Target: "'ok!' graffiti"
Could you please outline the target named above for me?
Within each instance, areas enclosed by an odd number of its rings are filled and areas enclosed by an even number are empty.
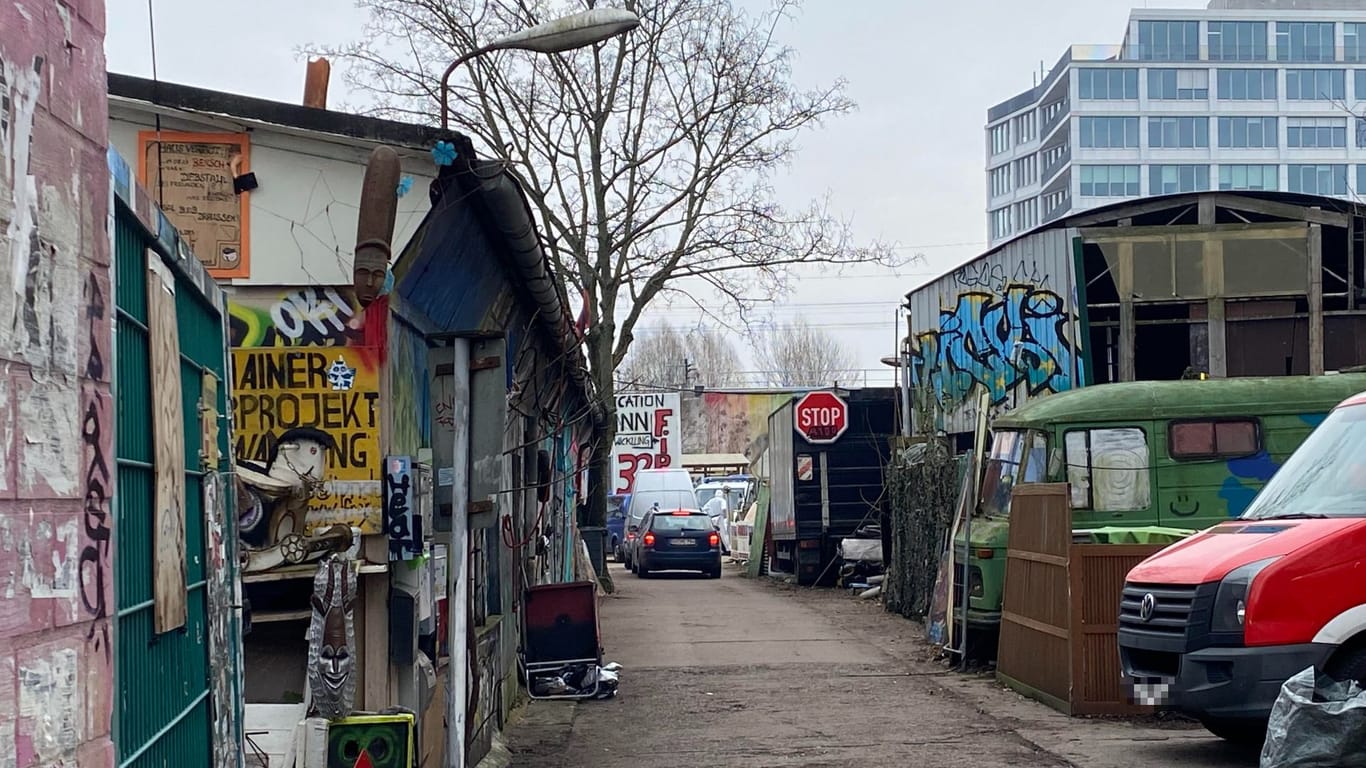
[[[1068,340],[1066,326],[1070,318],[1064,300],[1054,292],[1029,285],[1012,284],[1001,294],[971,292],[959,294],[954,309],[941,311],[938,330],[918,335],[919,348],[913,353],[913,381],[916,386],[931,388],[939,402],[959,402],[980,385],[990,393],[992,404],[998,404],[1022,384],[1031,396],[1046,391],[1062,391],[1071,388],[1075,361],[1074,350]]]

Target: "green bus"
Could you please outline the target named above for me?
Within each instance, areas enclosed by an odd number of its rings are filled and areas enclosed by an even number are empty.
[[[1267,480],[1338,402],[1366,390],[1366,372],[1327,375],[1133,382],[1095,385],[1041,397],[995,418],[975,510],[967,535],[968,632],[998,629],[1001,616],[1011,492],[1016,482],[1067,482],[1070,486],[1074,536],[1087,539],[1087,531],[1110,528],[1141,529],[1159,544],[1240,515]],[[955,592],[963,588],[964,526],[960,525],[954,547]]]

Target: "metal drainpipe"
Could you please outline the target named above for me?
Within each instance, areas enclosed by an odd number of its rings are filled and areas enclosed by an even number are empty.
[[[570,322],[552,274],[548,269],[528,203],[513,178],[503,170],[501,161],[476,160],[470,163],[459,175],[463,186],[475,193],[486,210],[489,222],[500,231],[509,253],[511,263],[521,278],[523,286],[538,307],[538,321],[569,359],[568,374],[584,393],[591,393],[593,388],[586,369],[586,364],[577,348],[577,337]],[[591,412],[595,425],[601,425],[606,415],[600,403],[591,402]]]

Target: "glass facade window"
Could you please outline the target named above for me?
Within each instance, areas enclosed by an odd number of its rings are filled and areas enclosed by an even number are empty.
[[[1175,100],[1188,101],[1209,99],[1209,70],[1162,69],[1148,69],[1148,98],[1158,100]]]
[[[1162,61],[1196,61],[1200,59],[1199,42],[1199,21],[1140,21],[1138,32],[1138,56],[1139,60]]]
[[[1014,183],[1017,188],[1037,183],[1038,179],[1038,154],[1031,154],[1014,162]]]
[[[1011,185],[1010,166],[1005,165],[990,170],[990,188],[992,197],[998,197],[1009,193],[1012,189]]]
[[[1347,192],[1347,166],[1331,164],[1288,165],[1288,191],[1292,192],[1328,196],[1345,196]]]
[[[1080,194],[1084,197],[1135,197],[1140,195],[1139,165],[1085,165],[1080,167]]]
[[[1239,190],[1264,191],[1276,191],[1279,187],[1279,165],[1220,165],[1219,170],[1219,187],[1220,191]]]
[[[1366,165],[1358,165],[1356,168],[1356,191],[1358,196],[1359,196],[1366,192]]]
[[[1152,195],[1202,191],[1210,190],[1210,173],[1208,165],[1151,165],[1150,169],[1149,190],[1148,194]]]
[[[1366,69],[1359,69],[1355,71],[1355,100],[1359,102],[1366,101]]]
[[[1034,140],[1037,136],[1036,111],[1031,111],[1023,115],[1013,118],[1012,122],[1015,132],[1015,140],[1017,144],[1022,144]]]
[[[1208,25],[1208,33],[1209,61],[1268,61],[1268,37],[1266,22],[1210,21]]]
[[[1003,124],[993,127],[989,130],[991,151],[992,155],[1002,154],[1010,149],[1010,133],[1008,124]]]
[[[1010,210],[1008,207],[992,211],[990,215],[992,232],[992,239],[1000,239],[1009,235],[1011,231],[1010,226]]]
[[[1079,120],[1080,146],[1084,148],[1139,148],[1139,121],[1137,117],[1081,117]]]
[[[1149,148],[1209,148],[1209,119],[1205,117],[1162,117],[1149,119]]]
[[[1344,23],[1344,41],[1343,60],[1347,62],[1366,62],[1366,23]]]
[[[1278,146],[1278,117],[1218,117],[1218,146],[1224,148],[1274,148]]]
[[[1078,95],[1081,100],[1136,100],[1138,96],[1138,69],[1098,68],[1078,69]]]
[[[1293,118],[1287,118],[1287,146],[1293,148],[1345,148],[1347,144],[1347,118]]]
[[[1022,232],[1032,229],[1039,224],[1038,198],[1032,198],[1016,204],[1014,210],[1014,220],[1018,230]]]
[[[1277,100],[1277,71],[1273,69],[1219,69],[1217,73],[1217,99],[1222,100],[1248,101]]]
[[[1321,69],[1286,69],[1286,99],[1291,100],[1301,100],[1305,101],[1316,100],[1342,100],[1346,99],[1345,84],[1345,70]]]
[[[1276,60],[1294,62],[1330,62],[1336,60],[1336,49],[1335,26],[1334,22],[1276,22]]]

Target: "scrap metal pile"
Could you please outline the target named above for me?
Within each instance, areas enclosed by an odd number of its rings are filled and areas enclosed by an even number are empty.
[[[572,664],[552,673],[534,674],[530,683],[534,697],[541,698],[562,698],[611,699],[617,694],[621,665],[614,661],[600,666],[593,664]]]

